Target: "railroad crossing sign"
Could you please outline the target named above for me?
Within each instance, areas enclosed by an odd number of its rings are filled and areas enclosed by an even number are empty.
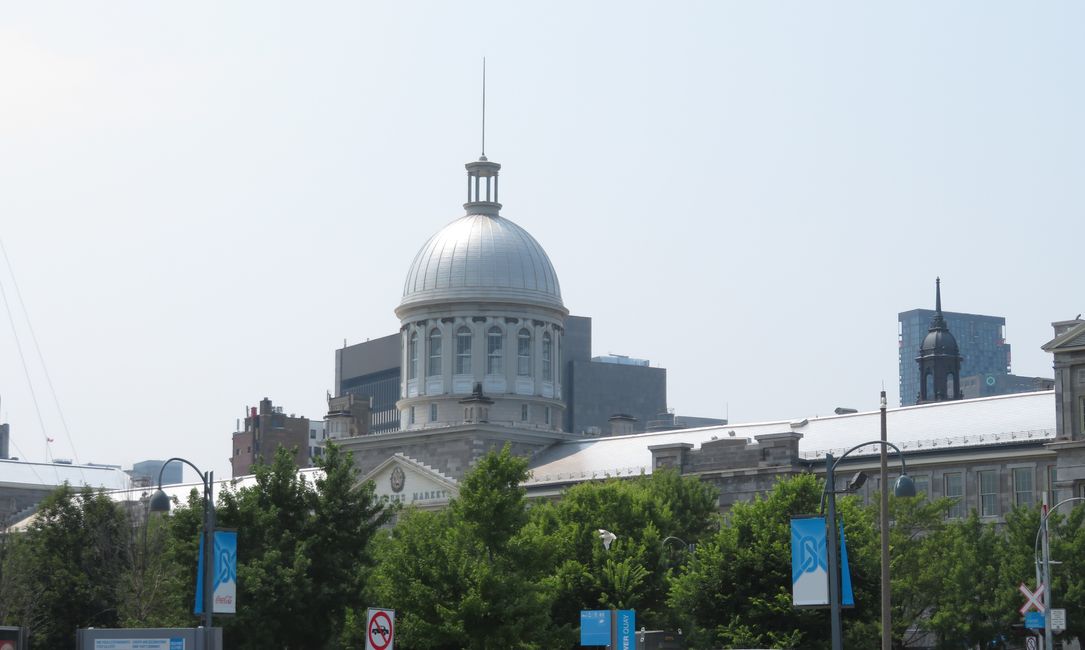
[[[1025,596],[1026,600],[1025,604],[1019,610],[1022,615],[1026,614],[1030,609],[1035,608],[1039,613],[1044,613],[1044,606],[1041,598],[1044,592],[1045,587],[1041,582],[1034,592],[1029,590],[1025,583],[1019,584],[1019,591]]]
[[[367,614],[366,637],[365,650],[393,650],[394,644],[394,610],[369,608]]]

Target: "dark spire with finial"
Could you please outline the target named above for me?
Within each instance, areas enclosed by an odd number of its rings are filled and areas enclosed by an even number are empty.
[[[922,403],[949,400],[961,399],[963,395],[960,386],[960,367],[962,359],[959,353],[958,345],[945,320],[942,309],[940,289],[940,278],[936,278],[936,308],[930,324],[928,333],[921,344],[916,360],[920,370],[920,389],[917,402]]]
[[[936,309],[928,331],[944,330],[948,330],[942,311],[940,291],[940,277],[936,277]]]

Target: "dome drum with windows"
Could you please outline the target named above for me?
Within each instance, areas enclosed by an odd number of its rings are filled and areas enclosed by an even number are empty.
[[[481,423],[560,430],[564,419],[559,358],[564,319],[568,312],[562,302],[557,275],[545,251],[527,231],[501,215],[497,184],[500,165],[483,159],[466,164],[468,175],[466,214],[445,226],[425,242],[410,266],[397,312],[403,336],[402,382],[399,401],[402,430]],[[484,403],[472,398],[482,395]]]

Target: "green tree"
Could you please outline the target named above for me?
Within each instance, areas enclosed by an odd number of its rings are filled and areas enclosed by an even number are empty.
[[[647,476],[583,483],[567,489],[558,503],[541,504],[533,508],[527,534],[545,540],[546,562],[550,567],[546,583],[554,595],[551,618],[574,634],[581,609],[631,608],[637,610],[638,627],[674,627],[677,618],[668,611],[666,602],[670,577],[690,558],[684,543],[696,544],[718,525],[717,492],[712,486],[692,477],[683,477],[673,471],[662,470]],[[598,535],[598,529],[605,529],[619,536],[608,551],[603,548]]]
[[[1063,506],[1058,514],[1053,514],[1050,519],[1049,535],[1052,558],[1061,563],[1052,565],[1053,599],[1053,608],[1066,608],[1067,629],[1064,635],[1068,638],[1076,637],[1080,639],[1085,638],[1085,506],[1079,505],[1067,512]],[[1035,520],[1032,532],[1033,537],[1039,522],[1038,514],[1026,523],[1032,524]],[[1028,557],[1033,557],[1031,548]],[[1029,539],[1028,544],[1035,543]]]
[[[233,648],[325,648],[337,642],[348,610],[363,605],[360,572],[370,562],[369,542],[388,515],[374,495],[372,483],[359,485],[351,456],[330,445],[319,465],[323,472],[312,485],[296,471],[290,451],[280,448],[271,464],[254,467],[256,485],[222,493],[217,527],[238,529],[238,614],[223,621],[226,642]]]
[[[947,523],[939,549],[933,549],[926,561],[942,577],[943,587],[937,595],[924,627],[935,633],[940,648],[993,647],[1008,633],[1015,612],[1012,608],[1005,610],[996,595],[1003,589],[1015,587],[1003,584],[1000,564],[1006,548],[1005,537],[995,527],[981,522],[974,510],[969,517]]]
[[[527,460],[512,456],[508,446],[501,451],[488,453],[463,480],[459,494],[445,510],[433,513],[407,508],[387,543],[382,545],[374,579],[373,601],[397,610],[397,646],[414,649],[451,649],[472,648],[493,650],[551,648],[572,645],[550,624],[548,592],[539,584],[545,567],[540,558],[550,557],[539,538],[524,534],[528,511],[522,484],[527,477]]]
[[[767,646],[793,648],[821,648],[829,645],[829,618],[827,610],[794,609],[791,596],[790,517],[819,512],[823,483],[810,473],[779,481],[766,496],[735,505],[722,529],[699,547],[687,569],[671,583],[670,606],[684,616],[695,647]],[[870,549],[875,546],[876,534],[870,513],[851,498],[838,500],[838,510],[844,522],[857,607],[845,612],[844,629],[847,647],[875,647],[877,629],[870,622],[877,613],[877,567]]]
[[[909,647],[926,633],[924,626],[930,612],[945,588],[939,564],[930,560],[942,554],[945,541],[945,518],[954,500],[946,499],[930,501],[924,498],[898,498],[890,495],[890,551],[893,647]],[[879,507],[877,497],[870,504],[872,515],[876,515]],[[880,536],[873,539],[880,557]],[[877,587],[880,591],[880,576]]]
[[[112,627],[118,624],[118,590],[125,565],[128,519],[110,498],[87,487],[77,491],[65,484],[48,496],[40,505],[35,521],[21,539],[15,543],[8,567],[15,589],[9,593],[18,598],[29,598],[31,602],[11,603],[13,623],[31,627],[34,647],[63,649],[74,647],[75,630],[80,627]]]
[[[128,528],[129,534],[126,544],[125,568],[118,585],[118,618],[122,627],[183,627],[193,624],[191,591],[195,589],[188,586],[189,572],[186,567],[195,560],[195,555],[178,558],[171,534],[174,521],[157,515],[142,518],[139,524]]]

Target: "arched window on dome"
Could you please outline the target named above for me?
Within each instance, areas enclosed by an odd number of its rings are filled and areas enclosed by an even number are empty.
[[[552,340],[549,332],[545,332],[543,336],[542,345],[542,359],[543,381],[552,381],[553,376],[552,369]]]
[[[408,349],[408,379],[412,380],[417,378],[418,366],[418,336],[417,332],[412,332],[409,340]]]
[[[955,399],[957,393],[956,386],[956,376],[952,373],[948,373],[946,379],[946,399]]]
[[[499,375],[504,373],[503,360],[503,334],[501,329],[496,326],[492,326],[487,333],[487,354],[486,375]]]
[[[429,350],[427,376],[431,377],[436,376],[440,376],[442,372],[442,348],[441,333],[438,328],[433,328],[429,334]]]
[[[462,326],[457,330],[456,337],[456,351],[455,374],[463,375],[472,373],[471,354],[472,356],[472,334],[470,329],[466,326]]]
[[[925,374],[921,399],[926,400],[932,400],[936,397],[935,393],[934,378],[933,374],[929,371]]]
[[[530,376],[532,371],[531,366],[531,333],[526,327],[519,330],[517,337],[517,376]]]

